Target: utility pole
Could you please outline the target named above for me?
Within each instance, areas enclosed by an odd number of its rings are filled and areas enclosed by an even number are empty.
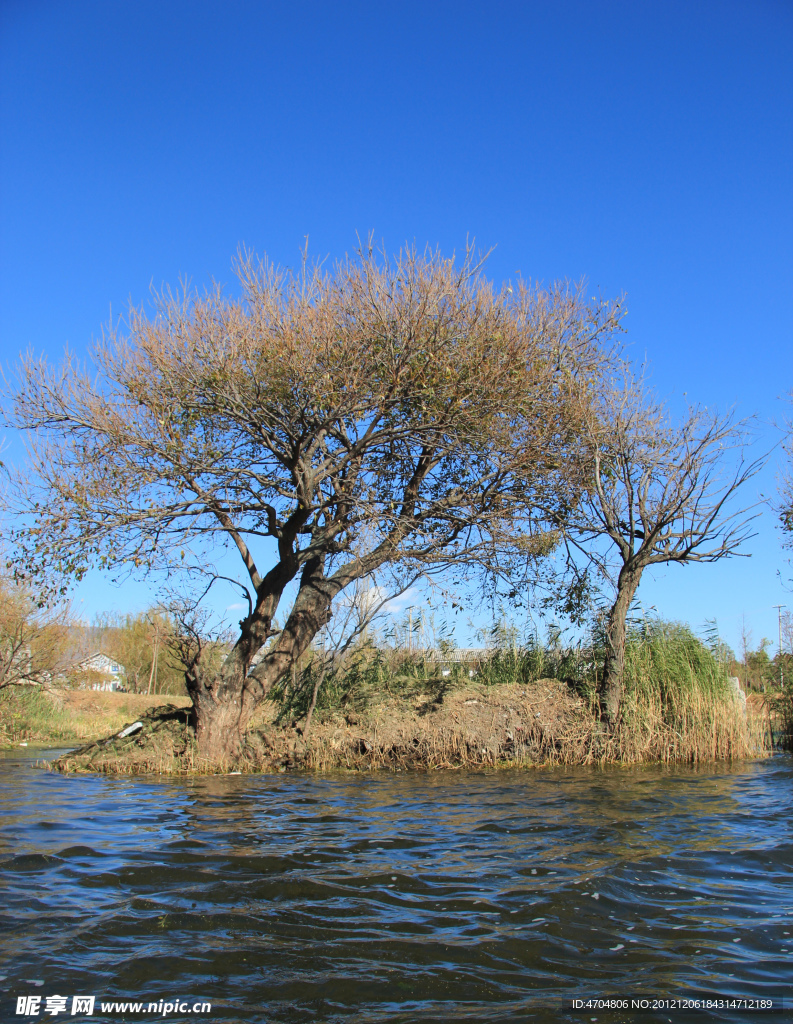
[[[782,662],[781,629],[781,613],[782,609],[787,607],[784,605],[772,606],[778,610],[778,652],[780,672],[780,687],[784,686],[784,676]]]
[[[153,656],[148,685],[147,693],[149,696],[152,692],[152,684],[156,695],[157,689],[158,654],[160,639],[160,627],[159,622],[153,624],[149,618],[149,623],[153,626],[154,632],[154,643]]]
[[[156,694],[156,677],[159,641],[159,631],[155,627],[153,656],[148,684],[147,694],[152,694],[152,685],[154,681],[154,690]]]

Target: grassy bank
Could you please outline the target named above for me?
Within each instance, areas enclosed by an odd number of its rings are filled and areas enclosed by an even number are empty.
[[[595,687],[601,663],[596,652],[562,652],[533,647],[496,650],[480,665],[447,668],[418,656],[362,648],[347,664],[324,676],[309,735],[302,732],[315,681],[310,661],[299,676],[286,682],[262,710],[250,734],[245,754],[235,764],[208,764],[199,758],[183,707],[169,697],[170,707],[138,708],[134,714],[145,726],[132,737],[101,740],[64,758],[56,767],[68,771],[197,773],[201,772],[353,769],[357,770],[575,764],[700,762],[761,756],[770,750],[768,705],[753,695],[746,706],[730,686],[726,671],[711,651],[682,626],[658,624],[631,638],[627,654],[626,691],[620,720],[614,733],[605,732],[599,720]]]
[[[190,706],[189,697],[151,696],[111,692],[70,690],[44,691],[37,687],[17,686],[0,690],[0,747],[17,747],[21,742],[34,746],[80,746],[116,733],[152,709],[167,704]]]

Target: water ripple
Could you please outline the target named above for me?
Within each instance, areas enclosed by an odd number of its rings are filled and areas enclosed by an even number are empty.
[[[793,920],[793,758],[711,768],[572,770],[518,772],[203,778],[191,780],[64,778],[35,769],[30,761],[15,755],[0,760],[3,777],[0,824],[0,947],[4,964],[0,998],[8,1016],[18,994],[60,992],[95,992],[99,998],[158,1000],[174,994],[213,1002],[212,1019],[245,1022],[560,1021],[590,1019],[567,1011],[572,997],[648,993],[675,997],[693,991],[790,997]]]

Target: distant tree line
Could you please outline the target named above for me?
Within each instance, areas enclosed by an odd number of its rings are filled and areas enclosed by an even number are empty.
[[[95,654],[104,654],[124,667],[123,686],[133,693],[185,694],[184,665],[179,662],[173,643],[174,624],[167,614],[157,608],[132,615],[103,614],[90,626],[75,618],[68,603],[59,602],[41,607],[28,589],[5,577],[0,579],[0,689],[13,685],[36,685],[46,689],[90,687],[107,682],[106,676],[89,664]]]

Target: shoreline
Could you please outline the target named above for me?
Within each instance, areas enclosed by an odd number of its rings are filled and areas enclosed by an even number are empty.
[[[265,705],[255,719],[242,755],[234,761],[209,763],[199,757],[188,719],[190,698],[64,690],[54,698],[58,730],[4,744],[7,749],[19,749],[20,742],[53,747],[75,747],[48,765],[63,773],[194,775],[198,774],[275,773],[297,770],[322,772],[340,769],[362,772],[569,765],[701,763],[768,756],[770,749],[767,713],[762,702],[750,696],[746,717],[739,702],[728,695],[678,711],[675,720],[664,719],[663,709],[626,700],[626,715],[614,734],[604,732],[592,705],[569,685],[555,678],[526,683],[483,684],[463,683],[436,696],[384,697],[362,711],[340,709],[317,714],[307,740],[298,725],[276,725],[277,706]],[[124,738],[117,734],[137,720],[143,726]],[[71,720],[75,727],[71,738],[63,724]]]

